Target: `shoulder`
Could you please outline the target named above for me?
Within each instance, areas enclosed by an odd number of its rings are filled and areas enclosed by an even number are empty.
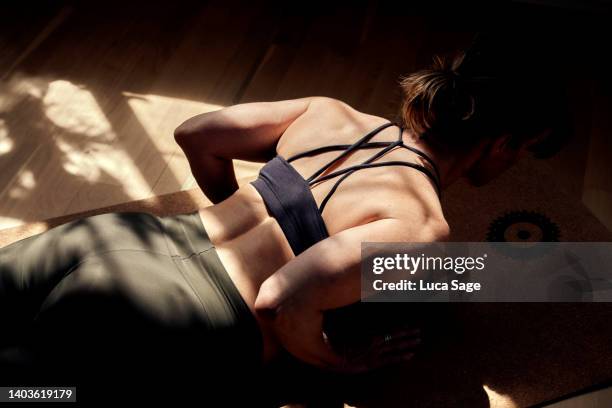
[[[395,233],[398,242],[439,242],[448,241],[450,237],[450,228],[447,222],[443,218],[435,217],[427,217],[422,219],[414,218],[407,218],[397,219],[395,224],[398,231]]]
[[[405,242],[427,242],[448,241],[450,237],[451,231],[450,227],[444,215],[441,207],[439,201],[423,199],[423,197],[411,197],[402,199],[394,209],[392,216],[395,221],[397,240]]]
[[[319,129],[324,129],[327,131],[340,131],[348,136],[362,133],[378,125],[382,122],[389,121],[384,118],[361,111],[355,107],[339,99],[325,96],[312,96],[304,99],[308,101],[308,105],[305,111],[301,121],[296,121],[309,127],[315,126]]]
[[[336,110],[355,111],[355,109],[347,103],[341,100],[335,98],[324,96],[313,96],[308,98],[309,102],[309,110],[315,110],[319,111],[324,110],[330,110],[328,109]]]

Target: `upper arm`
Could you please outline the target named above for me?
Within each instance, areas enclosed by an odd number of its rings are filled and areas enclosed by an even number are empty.
[[[280,137],[291,124],[306,112],[312,102],[320,97],[303,98],[271,102],[257,102],[238,104],[215,111],[195,116],[182,123],[175,131],[175,139],[182,148],[227,159],[238,159],[254,161],[267,161],[275,155],[276,146]]]
[[[307,301],[320,310],[338,308],[358,301],[361,293],[361,242],[429,242],[445,240],[447,232],[436,223],[422,224],[402,219],[386,218],[345,230],[317,243],[290,261],[273,274],[261,287],[256,304],[258,309],[273,309],[291,297],[305,296]]]

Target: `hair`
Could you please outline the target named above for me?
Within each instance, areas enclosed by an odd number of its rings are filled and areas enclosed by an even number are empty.
[[[494,138],[506,133],[511,134],[511,141],[518,147],[522,141],[533,138],[548,129],[552,130],[548,136],[529,147],[535,156],[541,158],[550,157],[560,149],[570,132],[570,125],[563,82],[550,72],[543,70],[526,57],[531,64],[522,67],[505,61],[493,63],[477,53],[462,52],[451,58],[435,57],[432,66],[401,78],[400,84],[404,95],[401,111],[401,119],[405,127],[417,136],[439,146],[456,149],[469,147],[485,138]]]

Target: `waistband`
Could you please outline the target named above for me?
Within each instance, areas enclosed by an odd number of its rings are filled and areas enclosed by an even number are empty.
[[[223,321],[231,321],[237,330],[245,335],[240,341],[255,344],[245,344],[245,348],[256,350],[256,364],[261,366],[263,357],[263,339],[258,322],[230,277],[222,263],[197,211],[196,212],[159,217],[163,227],[170,253],[174,256],[181,258],[182,270],[188,280],[211,314],[222,315],[227,314],[227,307],[231,310],[232,318],[224,318]],[[224,299],[223,304],[219,304],[218,299]],[[217,289],[211,292],[211,286]],[[223,331],[228,327],[220,327]]]
[[[164,228],[164,232],[167,236],[167,243],[171,254],[180,257],[187,257],[210,250],[214,248],[197,211],[196,212],[158,217]]]

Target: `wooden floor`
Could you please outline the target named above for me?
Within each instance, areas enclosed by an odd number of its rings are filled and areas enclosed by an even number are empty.
[[[172,137],[173,128],[192,115],[243,102],[323,95],[339,98],[363,111],[391,118],[397,113],[399,98],[398,78],[427,64],[435,54],[444,54],[470,43],[477,25],[450,12],[432,16],[431,10],[399,10],[383,1],[362,0],[349,4],[316,4],[309,8],[288,6],[278,2],[257,2],[214,0],[208,2],[180,1],[170,3],[109,1],[95,6],[57,2],[44,3],[37,11],[7,8],[0,20],[0,230],[25,223],[197,187],[187,162]],[[570,194],[580,196],[610,228],[612,224],[612,185],[600,175],[609,163],[595,142],[588,146],[593,133],[593,85],[590,74],[575,86],[578,130],[570,148],[543,167],[551,166]],[[237,174],[242,184],[254,177],[260,165],[237,161]],[[610,147],[601,135],[599,145]]]
[[[269,3],[222,1],[146,7],[122,7],[123,14],[98,7],[50,6],[35,16],[20,14],[2,29],[0,72],[2,79],[0,94],[0,229],[39,220],[195,187],[187,162],[171,136],[175,127],[190,116],[240,102],[284,99],[316,94],[336,97],[374,114],[394,116],[399,96],[397,85],[398,75],[414,70],[418,60],[430,58],[422,53],[422,48],[447,50],[470,38],[471,32],[456,33],[441,43],[436,35],[422,36],[426,18],[401,19],[392,15],[377,15],[377,3],[360,2],[350,9],[332,9],[325,15],[298,15],[275,8]],[[238,161],[238,176],[243,183],[253,177],[260,166]]]
[[[543,408],[593,408],[608,407],[612,405],[612,387],[608,387],[603,389],[599,389],[585,394],[574,396],[565,400],[556,402],[543,406]]]
[[[273,2],[214,0],[206,2],[184,1],[157,3],[108,1],[100,5],[52,2],[33,10],[7,9],[0,14],[0,229],[197,187],[187,162],[171,136],[175,127],[192,115],[243,102],[324,95],[341,99],[363,111],[391,118],[396,114],[400,97],[397,84],[399,77],[427,64],[434,54],[445,53],[469,43],[476,28],[450,13],[433,17],[431,13],[399,12],[382,1],[360,0],[344,6],[340,3],[298,10]],[[611,84],[604,64],[568,53],[568,64],[575,64],[572,90],[575,133],[567,149],[550,161],[525,160],[491,185],[476,190],[460,182],[444,193],[444,208],[457,240],[482,241],[492,220],[507,211],[530,210],[542,212],[560,227],[563,241],[611,241],[612,215],[612,155]],[[509,344],[484,354],[476,366],[487,374],[475,382],[479,399],[470,407],[524,407],[610,378],[611,362],[601,357],[609,347],[603,324],[594,332],[573,322],[526,341],[536,367],[526,374],[527,364],[512,364],[526,354],[520,349],[510,362],[503,359],[511,348]],[[451,406],[441,399],[448,395],[458,405],[460,389],[442,393],[432,385],[442,377],[454,384],[469,380],[463,372],[475,364],[457,365],[457,371],[423,367],[412,383],[396,387],[409,400],[419,387],[432,387],[420,406]],[[237,174],[242,184],[253,178],[260,165],[237,161]],[[549,346],[569,361],[564,372],[554,357],[549,362],[535,354],[545,355]],[[601,44],[577,42],[567,47],[592,56]],[[492,326],[490,345],[509,343],[502,327]],[[584,354],[576,355],[564,338],[583,338]],[[586,316],[609,316],[603,307],[586,311]],[[540,380],[556,372],[558,389]],[[497,323],[499,315],[492,312],[479,321]],[[516,316],[516,324],[534,320]],[[476,345],[478,353],[486,349],[484,342]],[[553,316],[554,308],[541,316]],[[495,367],[487,364],[497,358]]]

